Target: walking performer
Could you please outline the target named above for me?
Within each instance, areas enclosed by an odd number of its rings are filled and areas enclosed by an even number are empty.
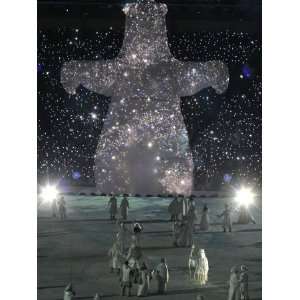
[[[204,249],[200,249],[198,253],[198,257],[196,269],[196,279],[199,280],[200,284],[200,285],[204,285],[207,283],[208,279],[208,273],[209,269],[208,260],[205,254],[205,250]]]
[[[149,287],[150,286],[151,274],[148,269],[145,263],[143,263],[140,270],[138,286],[137,295],[139,297],[144,297],[148,295]]]
[[[241,300],[240,295],[240,288],[239,284],[238,271],[237,267],[232,267],[230,273],[229,289],[228,296],[228,300]]]
[[[228,228],[229,233],[230,232],[232,231],[232,219],[231,215],[232,213],[232,209],[230,208],[229,207],[227,203],[225,203],[224,210],[220,215],[216,215],[220,218],[223,217],[223,228],[224,232],[226,232]]]
[[[121,253],[124,253],[127,247],[127,243],[129,232],[126,226],[123,222],[117,222],[118,230],[117,237],[117,241],[119,244]]]
[[[143,230],[143,225],[137,222],[134,222],[133,226],[133,230],[132,241],[133,242],[138,246],[142,246],[140,244],[141,237],[141,234]]]
[[[128,216],[129,203],[127,199],[127,197],[125,194],[121,202],[120,207],[120,213],[123,220],[127,220]]]
[[[166,263],[166,259],[165,258],[161,258],[161,262],[156,268],[156,277],[158,284],[158,294],[163,294],[165,293],[167,288],[167,284],[169,280],[169,274],[168,267]]]
[[[59,199],[58,203],[60,218],[61,220],[65,220],[67,216],[66,209],[66,203],[63,196]]]
[[[239,279],[240,285],[240,299],[243,300],[249,300],[248,287],[248,269],[246,265],[242,265],[241,267],[241,271]]]
[[[108,203],[110,215],[110,220],[114,220],[116,219],[117,209],[117,198],[113,195],[111,195],[111,198],[110,198]]]
[[[132,272],[128,262],[126,260],[122,267],[121,278],[121,296],[124,296],[127,289],[127,296],[129,297],[131,296],[132,280]]]
[[[199,227],[200,231],[208,231],[209,229],[209,212],[208,208],[206,204],[204,204],[201,215],[201,219]]]
[[[69,283],[66,287],[64,291],[64,300],[71,300],[75,299],[74,297],[76,293],[75,292],[73,289],[72,283]]]
[[[122,254],[119,243],[117,241],[113,243],[113,245],[109,251],[108,254],[111,258],[110,263],[111,273],[112,273],[116,270],[119,275],[121,269],[122,263]]]

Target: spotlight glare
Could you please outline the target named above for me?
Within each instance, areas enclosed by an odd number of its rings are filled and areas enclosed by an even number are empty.
[[[236,192],[235,200],[240,206],[244,206],[248,207],[249,205],[253,204],[255,195],[251,190],[250,188],[244,188],[244,187],[242,188]]]
[[[58,194],[58,189],[57,191],[56,186],[46,185],[47,186],[43,187],[40,195],[43,200],[47,202],[51,202],[52,201],[56,198]]]

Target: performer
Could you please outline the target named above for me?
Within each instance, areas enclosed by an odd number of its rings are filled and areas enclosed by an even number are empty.
[[[98,293],[96,293],[95,297],[94,295],[94,300],[100,300],[101,299]]]
[[[204,204],[204,206],[202,210],[201,217],[200,225],[199,227],[201,231],[208,231],[209,229],[209,212],[208,208],[206,204]]]
[[[63,196],[59,199],[58,204],[58,205],[60,217],[61,220],[65,220],[67,216],[66,209],[66,203]]]
[[[169,205],[168,208],[168,212],[170,213],[171,217],[171,221],[177,221],[178,219],[178,218],[180,211],[180,204],[179,204],[177,196],[176,196]]]
[[[240,285],[240,300],[249,300],[248,287],[248,270],[247,266],[243,265],[241,267],[241,271],[239,279]]]
[[[193,244],[191,248],[191,250],[189,256],[188,263],[190,279],[196,279],[196,268],[198,260],[197,257],[198,259],[196,248],[194,244]]]
[[[117,209],[117,198],[113,195],[111,195],[111,197],[108,203],[110,215],[110,220],[114,220],[116,219]]]
[[[127,220],[128,215],[129,203],[125,194],[124,197],[121,202],[120,207],[120,211],[121,217],[125,220]]]
[[[220,215],[216,215],[220,218],[223,217],[223,226],[224,232],[226,232],[228,228],[229,233],[230,232],[232,231],[232,220],[231,216],[232,212],[231,207],[230,209],[227,203],[225,203],[224,210]]]
[[[116,270],[119,275],[122,264],[122,254],[119,243],[117,241],[113,243],[113,245],[109,251],[108,254],[111,258],[110,263],[111,273],[112,273]]]
[[[127,262],[126,260],[122,267],[121,278],[121,296],[124,296],[127,289],[127,296],[129,297],[131,296],[132,280],[132,272],[129,266],[128,260]]]
[[[198,253],[198,257],[196,269],[196,277],[198,281],[199,279],[200,285],[204,285],[207,283],[208,279],[208,273],[209,269],[208,260],[205,254],[205,250],[204,249],[200,249]]]
[[[127,257],[126,258],[129,264],[129,265],[132,269],[136,268],[139,269],[140,267],[140,260],[141,260],[143,256],[141,247],[138,246],[134,243],[132,243],[128,251]]]
[[[148,270],[146,265],[147,264],[143,263],[140,270],[138,286],[137,295],[139,297],[143,297],[148,295],[149,285],[150,287],[151,274]]]
[[[73,300],[76,293],[75,292],[73,289],[72,283],[69,283],[66,287],[64,291],[64,300]]]
[[[256,224],[256,222],[254,218],[251,214],[249,210],[245,205],[241,205],[240,207],[239,214],[238,223],[241,224],[249,224],[250,222],[254,224]]]
[[[133,233],[132,240],[137,246],[141,246],[140,245],[141,234],[143,230],[143,225],[137,222],[136,221],[133,225]]]
[[[156,277],[158,284],[158,294],[163,294],[165,293],[167,288],[167,284],[169,280],[169,274],[168,267],[166,263],[166,259],[165,258],[161,258],[161,262],[156,268]]]
[[[119,244],[121,253],[124,253],[127,247],[127,239],[129,232],[126,226],[123,222],[117,222],[118,230],[117,237],[117,241]]]
[[[232,267],[230,273],[231,271],[229,285],[228,300],[240,300],[240,289],[239,284],[238,271],[237,267]]]

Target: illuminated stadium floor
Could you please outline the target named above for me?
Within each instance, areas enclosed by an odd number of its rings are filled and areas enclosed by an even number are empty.
[[[253,207],[252,212],[258,224],[254,225],[235,225],[233,233],[223,233],[216,215],[222,211],[224,199],[208,198],[196,199],[197,206],[201,207],[203,203],[207,203],[210,209],[211,222],[214,224],[208,233],[196,233],[194,237],[196,245],[205,249],[209,262],[210,268],[208,285],[201,288],[197,282],[189,280],[188,276],[187,261],[189,249],[172,247],[172,240],[171,223],[162,221],[168,219],[167,207],[171,199],[153,198],[129,198],[131,208],[129,212],[129,219],[146,220],[142,240],[143,252],[150,267],[155,266],[162,256],[167,257],[170,273],[170,279],[167,296],[156,296],[156,281],[152,279],[149,297],[157,299],[196,299],[197,295],[203,295],[206,300],[224,300],[227,296],[227,283],[229,279],[229,270],[234,265],[246,264],[249,268],[249,287],[251,300],[261,299],[261,210]],[[45,204],[41,206],[38,215],[38,300],[61,300],[63,296],[63,290],[66,284],[72,279],[77,295],[77,299],[92,299],[96,292],[103,294],[105,299],[119,299],[119,282],[117,276],[109,272],[107,252],[112,243],[113,236],[116,231],[116,227],[112,222],[108,221],[107,198],[103,197],[75,196],[66,196],[69,219],[63,222],[51,218],[51,208]]]

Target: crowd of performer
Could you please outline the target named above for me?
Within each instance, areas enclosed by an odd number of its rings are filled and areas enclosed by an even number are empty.
[[[109,265],[111,273],[115,273],[120,283],[120,295],[144,297],[148,295],[151,282],[156,280],[157,294],[165,294],[169,280],[169,271],[166,258],[162,257],[159,263],[155,267],[143,253],[142,240],[144,226],[138,221],[128,221],[129,203],[127,196],[123,196],[119,207],[116,195],[111,195],[108,202],[109,219],[116,223],[117,228],[112,245],[108,252],[110,259]],[[201,285],[207,285],[208,279],[209,265],[205,249],[196,246],[193,237],[194,231],[209,231],[211,225],[208,205],[204,204],[200,212],[197,211],[194,197],[186,198],[178,196],[174,198],[168,206],[168,212],[172,223],[173,239],[172,243],[174,247],[182,247],[191,248],[187,260],[190,280],[195,280]],[[228,300],[249,300],[248,291],[248,269],[246,265],[231,268],[229,284]],[[62,220],[67,219],[66,201],[62,195],[51,203],[53,219],[58,217]],[[234,209],[225,203],[224,208],[217,217],[222,219],[222,228],[224,232],[232,232],[232,216]],[[238,223],[242,224],[255,223],[255,221],[247,208],[241,207],[239,211]],[[64,292],[64,300],[70,300],[75,299],[75,292],[71,283],[66,288]],[[101,299],[99,294],[95,294],[94,300]]]

